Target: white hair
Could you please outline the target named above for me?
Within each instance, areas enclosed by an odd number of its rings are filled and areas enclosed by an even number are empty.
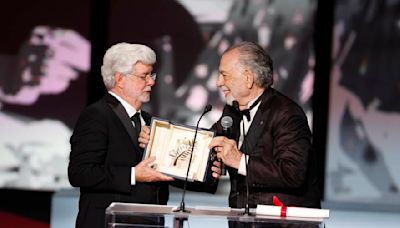
[[[103,64],[101,68],[101,72],[105,86],[108,90],[112,89],[115,85],[115,80],[114,75],[118,72],[124,74],[128,74],[133,73],[134,68],[133,67],[137,62],[141,62],[145,64],[153,65],[156,61],[156,55],[154,51],[150,48],[144,45],[139,44],[119,43],[110,47],[106,52],[103,58]]]
[[[243,69],[248,68],[255,74],[256,78],[256,84],[263,88],[271,87],[273,84],[273,63],[272,59],[264,50],[261,46],[253,42],[244,41],[234,45],[227,49],[224,53],[231,52],[229,51],[236,50],[240,52],[239,61],[239,66]]]

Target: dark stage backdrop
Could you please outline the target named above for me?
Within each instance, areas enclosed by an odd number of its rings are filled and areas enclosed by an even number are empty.
[[[236,42],[244,40],[257,42],[269,52],[274,60],[275,77],[275,87],[301,104],[308,114],[310,125],[312,120],[311,99],[313,94],[314,68],[315,60],[313,50],[313,39],[314,17],[316,10],[316,1],[302,0],[297,1],[287,0],[274,1],[242,0],[207,0],[201,1],[191,0],[167,1],[149,0],[145,1],[113,0],[110,7],[109,45],[122,41],[144,43],[156,50],[158,59],[156,70],[158,76],[156,86],[152,93],[151,103],[144,108],[155,115],[164,118],[180,123],[195,125],[199,116],[207,104],[213,104],[213,110],[202,119],[201,126],[209,127],[221,114],[224,103],[224,97],[218,92],[217,83],[219,59],[223,51]],[[129,21],[133,21],[135,25],[129,26]]]
[[[67,178],[67,168],[69,152],[69,138],[76,120],[81,110],[86,104],[86,75],[90,68],[89,15],[90,1],[80,1],[76,0],[60,1],[41,0],[37,1],[24,1],[17,0],[4,3],[0,10],[0,27],[1,31],[0,54],[0,188],[15,188],[19,189],[52,191],[59,188],[69,186]]]
[[[354,1],[336,0],[335,11],[333,45],[333,57],[330,87],[329,123],[325,195],[325,200],[346,203],[357,203],[368,204],[372,207],[384,207],[396,205],[400,206],[400,168],[399,164],[400,158],[400,104],[399,100],[400,96],[400,1],[396,0],[386,1],[378,0],[362,1]]]

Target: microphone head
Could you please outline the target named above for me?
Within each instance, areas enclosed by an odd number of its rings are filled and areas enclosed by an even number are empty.
[[[235,101],[232,101],[232,105],[235,110],[240,112],[239,104],[237,100],[233,100]]]
[[[223,116],[225,117],[222,117],[221,121],[221,125],[224,129],[228,129],[228,128],[232,127],[233,123],[233,121],[232,117],[228,116]]]
[[[206,106],[204,110],[204,113],[206,113],[212,110],[212,106],[213,105],[210,104],[206,105]]]

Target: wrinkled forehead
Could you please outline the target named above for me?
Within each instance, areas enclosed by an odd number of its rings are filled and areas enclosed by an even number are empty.
[[[221,58],[220,65],[220,71],[228,71],[234,69],[236,69],[241,66],[240,65],[238,59],[239,61],[239,52],[236,50],[231,50],[231,51],[224,53]]]

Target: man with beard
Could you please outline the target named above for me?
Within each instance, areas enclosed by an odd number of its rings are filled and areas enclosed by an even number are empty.
[[[219,67],[219,76],[216,84],[225,96],[227,104],[224,108],[222,116],[230,116],[233,120],[231,139],[223,136],[215,137],[209,146],[217,152],[218,157],[226,165],[230,176],[231,188],[229,198],[229,206],[235,208],[253,208],[260,204],[273,204],[273,200],[279,199],[286,206],[294,206],[320,208],[320,191],[317,176],[316,158],[312,146],[312,135],[308,125],[307,119],[301,107],[284,95],[272,88],[273,80],[273,65],[271,57],[257,44],[250,42],[241,42],[229,48],[222,56]],[[212,127],[218,131],[222,131],[220,120]],[[249,191],[249,197],[247,198],[246,180],[248,181]]]

